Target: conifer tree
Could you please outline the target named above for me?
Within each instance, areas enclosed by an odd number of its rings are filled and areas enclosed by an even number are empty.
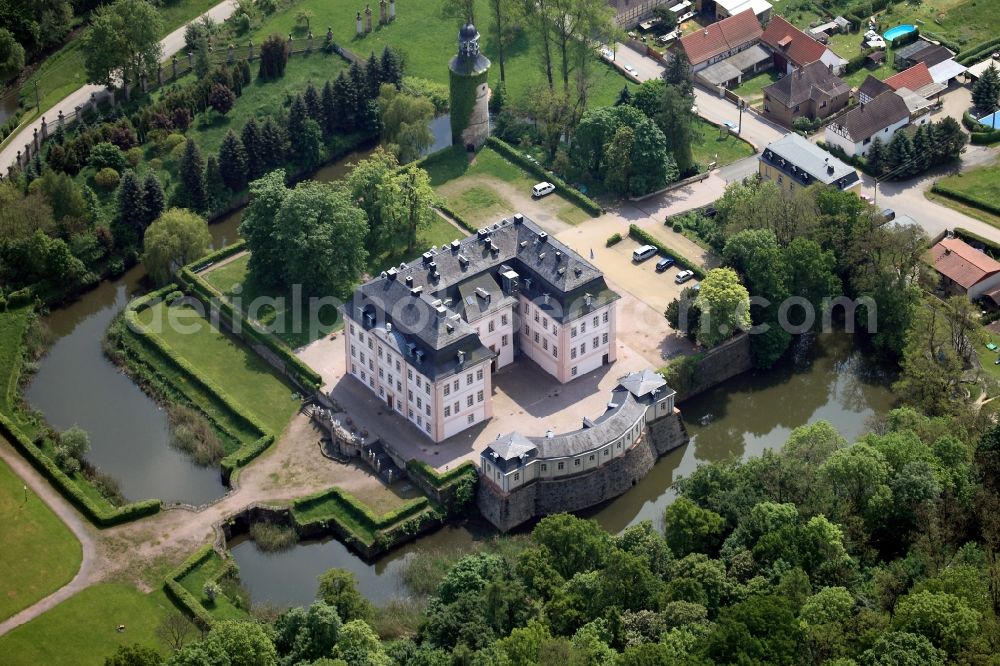
[[[403,69],[398,53],[386,45],[383,51],[380,62],[381,78],[381,83],[390,83],[398,88],[402,87]]]
[[[867,154],[867,159],[869,167],[875,174],[880,175],[884,170],[887,158],[887,154],[886,147],[878,136],[872,140],[872,143]]]
[[[166,204],[165,193],[159,180],[154,171],[149,171],[144,178],[142,184],[142,193],[145,210],[145,215],[143,233],[148,226],[165,210]]]
[[[887,150],[887,161],[889,170],[896,172],[893,177],[898,178],[904,178],[908,171],[907,165],[913,159],[913,147],[912,142],[908,134],[904,131],[897,131],[889,143]]]
[[[123,172],[116,196],[116,217],[113,231],[116,241],[116,245],[121,249],[137,249],[146,225],[147,216],[142,186],[134,171],[130,169]]]
[[[327,81],[323,88],[321,96],[321,103],[322,117],[321,126],[324,136],[331,136],[335,131],[339,121],[339,111],[336,105],[332,81]]]
[[[225,136],[220,146],[218,162],[222,180],[226,187],[235,192],[239,191],[245,187],[247,182],[247,163],[245,150],[242,141],[231,129]]]
[[[355,128],[356,110],[356,91],[350,80],[346,77],[342,71],[333,84],[332,90],[335,107],[338,111],[336,121],[336,128],[346,133],[352,132]]]
[[[314,120],[318,123],[322,124],[323,120],[321,102],[319,92],[311,81],[304,92],[303,97],[308,117]]]
[[[255,117],[251,117],[245,124],[241,133],[241,141],[243,145],[246,162],[246,172],[248,180],[254,180],[260,177],[264,172],[263,161],[260,153],[262,141],[261,128]]]
[[[207,207],[207,197],[205,177],[205,164],[198,146],[195,141],[189,138],[186,144],[179,170],[180,184],[178,191],[178,197],[183,205],[198,212],[204,211]]]
[[[272,117],[268,117],[261,129],[260,157],[264,173],[276,168],[285,163],[287,137],[281,126],[276,123]]]
[[[295,96],[289,111],[287,127],[288,129],[288,136],[292,154],[296,160],[303,160],[305,156],[309,151],[309,138],[306,133],[306,122],[309,118],[302,94]]]
[[[366,63],[365,72],[365,79],[367,87],[366,92],[366,96],[371,99],[377,98],[382,83],[380,63],[372,52]]]

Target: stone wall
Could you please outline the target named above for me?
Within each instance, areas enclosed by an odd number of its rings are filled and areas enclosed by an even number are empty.
[[[621,495],[649,473],[660,456],[685,444],[689,438],[679,410],[675,409],[673,414],[648,424],[638,443],[624,455],[592,471],[570,477],[534,481],[506,495],[492,483],[481,480],[478,486],[477,502],[482,515],[501,531],[506,532],[534,518],[558,512],[582,510]]]
[[[731,378],[749,370],[753,367],[749,335],[743,333],[704,353],[703,357],[694,372],[694,384],[682,391],[678,388],[677,402],[682,401],[699,394]]]

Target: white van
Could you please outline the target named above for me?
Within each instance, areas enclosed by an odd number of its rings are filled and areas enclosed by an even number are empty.
[[[644,245],[633,251],[633,261],[637,263],[644,261],[654,256],[657,252],[657,247],[650,245]]]
[[[555,186],[551,183],[547,182],[541,182],[532,187],[532,196],[535,198],[540,198],[551,193],[555,190]]]

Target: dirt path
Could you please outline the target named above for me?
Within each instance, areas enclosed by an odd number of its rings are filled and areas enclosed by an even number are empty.
[[[241,471],[238,482],[239,487],[216,502],[200,508],[176,506],[143,520],[99,531],[89,525],[27,462],[5,443],[0,448],[0,455],[73,531],[84,547],[81,569],[70,583],[0,624],[0,635],[38,616],[89,585],[106,581],[128,581],[146,593],[161,584],[163,575],[199,547],[214,539],[214,525],[250,505],[260,502],[283,502],[336,486],[355,494],[383,510],[405,501],[364,468],[337,463],[322,456],[318,446],[319,434],[306,416],[296,413],[278,441],[270,450]]]
[[[0,636],[23,624],[75,594],[95,582],[95,573],[97,569],[98,549],[94,534],[96,532],[72,506],[21,456],[4,440],[0,439],[0,456],[24,482],[66,525],[81,543],[82,549],[81,567],[70,582],[32,605],[0,623]]]

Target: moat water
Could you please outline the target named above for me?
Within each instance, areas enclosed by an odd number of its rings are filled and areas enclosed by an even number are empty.
[[[752,372],[733,379],[681,405],[691,440],[687,445],[661,458],[649,475],[621,497],[587,513],[613,534],[644,519],[661,526],[663,512],[674,496],[670,484],[702,463],[755,456],[769,448],[780,449],[793,428],[820,420],[830,421],[849,442],[866,432],[870,417],[890,411],[895,401],[888,387],[892,377],[854,347],[850,336],[833,333],[805,341],[771,372]],[[288,551],[270,554],[260,552],[251,540],[240,540],[231,550],[241,569],[241,577],[255,601],[283,604],[309,604],[315,597],[318,575],[330,567],[346,568],[356,574],[360,591],[376,604],[408,593],[400,575],[415,553],[468,547],[477,539],[485,538],[484,530],[449,527],[395,550],[370,566],[336,541],[302,543]]]
[[[662,458],[650,474],[625,495],[587,514],[614,533],[647,518],[659,526],[664,508],[674,497],[669,485],[702,462],[758,455],[767,448],[780,448],[793,428],[822,419],[830,421],[850,442],[865,431],[869,417],[889,410],[894,402],[888,386],[891,379],[853,346],[849,336],[833,334],[803,343],[771,372],[745,374],[681,405],[692,442]],[[134,500],[150,497],[200,504],[225,494],[217,469],[196,467],[186,455],[170,447],[166,413],[103,355],[101,342],[108,324],[130,299],[147,287],[141,266],[115,280],[105,282],[69,305],[45,317],[55,339],[27,389],[25,399],[59,430],[76,424],[90,432],[92,444],[89,461],[118,479],[127,498]],[[361,592],[378,605],[407,593],[400,574],[416,553],[463,549],[492,534],[483,524],[470,527],[448,526],[391,552],[374,563],[365,562],[336,540],[304,542],[287,551],[266,555],[244,538],[230,544],[254,601],[282,604],[308,604],[315,596],[318,575],[333,566],[348,569],[356,575]],[[238,211],[210,226],[216,248],[235,242],[242,212]],[[365,150],[319,170],[316,180],[331,181],[344,177],[350,164],[368,156]],[[436,150],[448,144],[447,116],[435,121]]]

